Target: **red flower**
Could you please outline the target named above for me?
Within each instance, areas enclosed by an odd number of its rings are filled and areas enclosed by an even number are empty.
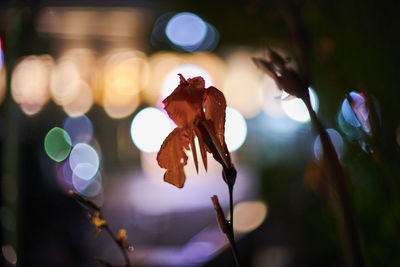
[[[178,126],[167,137],[164,141],[157,156],[157,160],[160,167],[167,169],[164,175],[164,181],[172,184],[180,188],[184,186],[185,178],[184,167],[187,163],[188,158],[184,150],[192,150],[194,160],[197,172],[198,170],[198,163],[194,138],[196,135],[199,141],[200,150],[205,168],[207,169],[207,161],[206,152],[212,153],[214,158],[223,166],[225,181],[229,184],[233,184],[236,177],[236,172],[231,161],[224,137],[224,133],[226,102],[223,93],[214,87],[204,88],[204,79],[201,77],[197,77],[186,80],[180,73],[180,83],[170,96],[163,100],[165,109],[170,117]]]

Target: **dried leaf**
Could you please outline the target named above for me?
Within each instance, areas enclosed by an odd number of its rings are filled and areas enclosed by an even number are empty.
[[[188,158],[183,149],[189,150],[190,134],[187,129],[179,128],[175,128],[167,137],[164,141],[157,156],[157,160],[160,167],[167,169],[164,175],[164,181],[172,184],[180,188],[184,186],[185,178],[184,167],[187,163]]]

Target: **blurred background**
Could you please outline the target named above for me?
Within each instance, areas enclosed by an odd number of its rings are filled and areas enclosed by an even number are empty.
[[[67,194],[72,189],[102,206],[104,217],[115,232],[121,228],[127,229],[128,241],[135,249],[130,258],[134,266],[234,266],[232,254],[217,224],[210,197],[217,194],[223,207],[228,209],[228,190],[221,177],[221,168],[209,157],[208,173],[202,167],[197,175],[191,156],[185,169],[187,180],[182,190],[163,182],[163,171],[156,163],[157,152],[163,140],[175,126],[163,110],[162,100],[178,85],[178,72],[186,77],[203,76],[207,87],[212,85],[223,91],[227,99],[226,140],[239,174],[234,193],[235,223],[240,257],[246,266],[345,266],[348,256],[338,217],[330,198],[331,191],[318,166],[321,150],[319,138],[312,130],[307,111],[298,99],[287,98],[269,77],[255,67],[251,57],[267,57],[267,47],[275,49],[310,80],[310,90],[314,107],[326,127],[349,177],[349,185],[366,266],[400,266],[399,148],[400,144],[399,33],[398,2],[356,1],[269,1],[255,0],[241,1],[123,0],[105,1],[18,0],[0,2],[0,53],[1,253],[1,266],[102,266],[92,258],[99,257],[115,264],[124,264],[122,254],[105,231],[95,235],[86,210]]]

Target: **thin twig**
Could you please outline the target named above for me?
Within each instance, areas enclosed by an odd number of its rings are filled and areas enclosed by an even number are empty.
[[[129,267],[131,266],[130,262],[129,257],[126,250],[121,244],[121,243],[116,237],[108,225],[107,224],[104,228],[109,234],[120,249],[124,257],[126,264],[126,265],[124,266]]]

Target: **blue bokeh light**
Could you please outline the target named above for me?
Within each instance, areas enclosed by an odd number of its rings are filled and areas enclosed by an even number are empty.
[[[208,28],[206,23],[198,16],[192,13],[188,12],[183,12],[177,14],[170,19],[165,29],[165,32],[169,40],[174,44],[182,48],[187,51],[194,51],[198,49],[201,45],[207,34]]]
[[[68,117],[64,122],[63,127],[64,129],[69,135],[71,137],[72,145],[75,145],[79,143],[88,143],[91,141],[93,134],[93,127],[92,123],[88,117],[84,115],[83,116],[77,117]]]

